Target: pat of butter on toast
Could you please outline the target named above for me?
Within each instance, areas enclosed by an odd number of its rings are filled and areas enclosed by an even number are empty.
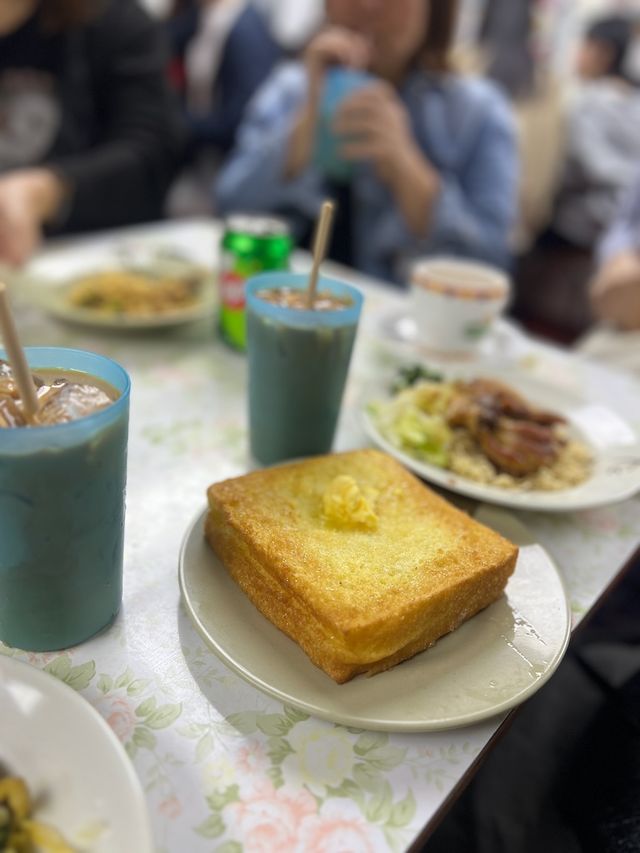
[[[227,570],[256,607],[275,625],[301,646],[312,661],[340,684],[362,673],[372,674],[383,671],[433,645],[439,639],[500,597],[517,561],[518,547],[441,499],[391,457],[376,450],[363,450],[328,455],[254,472],[209,486],[208,493],[209,510],[205,527],[207,540]]]

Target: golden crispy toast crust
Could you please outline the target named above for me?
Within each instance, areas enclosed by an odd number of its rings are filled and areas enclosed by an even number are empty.
[[[498,598],[515,566],[518,548],[442,500],[388,455],[372,449],[323,457],[256,472],[211,486],[208,491],[210,511],[206,525],[207,539],[231,575],[261,612],[302,647],[312,661],[340,683],[362,672],[376,673],[418,653]],[[370,496],[378,520],[376,529],[335,526],[323,515],[323,496],[336,477],[348,475]]]

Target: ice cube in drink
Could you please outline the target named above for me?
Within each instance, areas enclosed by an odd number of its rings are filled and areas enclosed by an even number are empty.
[[[29,421],[25,416],[17,386],[14,381],[10,365],[5,360],[0,360],[0,428],[8,428],[52,425],[65,423],[90,415],[111,404],[119,395],[113,388],[107,390],[96,378],[70,371],[54,371],[46,370],[33,375],[39,407],[37,415]],[[8,416],[5,421],[2,417],[3,403]]]

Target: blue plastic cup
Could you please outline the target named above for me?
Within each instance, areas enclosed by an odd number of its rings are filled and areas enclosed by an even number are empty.
[[[50,426],[0,429],[0,641],[25,650],[50,651],[77,645],[112,623],[121,605],[127,445],[130,381],[125,369],[108,358],[85,351],[62,348],[35,347],[25,349],[30,368],[80,371],[108,382],[120,395],[109,407],[75,421]]]
[[[304,310],[281,307],[259,298],[257,294],[262,289],[283,287],[307,290],[308,275],[285,273],[271,273],[258,276],[246,282],[247,301],[250,445],[253,458],[266,466],[283,460],[330,452],[332,445],[363,299],[359,291],[347,284],[328,278],[319,278],[317,292],[328,292],[351,303],[346,308],[326,311]]]
[[[333,67],[326,70],[322,96],[319,109],[314,150],[314,161],[316,165],[325,176],[337,182],[346,182],[352,174],[353,164],[341,158],[339,151],[346,139],[336,135],[332,127],[337,111],[344,100],[353,93],[371,84],[375,78],[370,74],[360,70],[343,67]]]

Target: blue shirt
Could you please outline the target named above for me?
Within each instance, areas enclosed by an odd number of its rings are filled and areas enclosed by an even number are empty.
[[[509,105],[492,84],[479,79],[411,72],[398,93],[409,113],[416,142],[440,175],[441,189],[432,211],[428,234],[417,238],[408,228],[389,190],[379,181],[369,163],[358,164],[351,181],[355,265],[365,273],[386,279],[406,280],[406,262],[423,255],[444,253],[486,261],[503,267],[509,264],[511,231],[516,219],[518,162],[513,120]],[[222,213],[237,211],[293,212],[308,220],[315,218],[327,190],[325,178],[313,164],[292,180],[284,180],[283,171],[289,136],[307,92],[307,77],[302,65],[289,62],[277,68],[251,102],[235,147],[218,177],[215,188],[216,208]]]

